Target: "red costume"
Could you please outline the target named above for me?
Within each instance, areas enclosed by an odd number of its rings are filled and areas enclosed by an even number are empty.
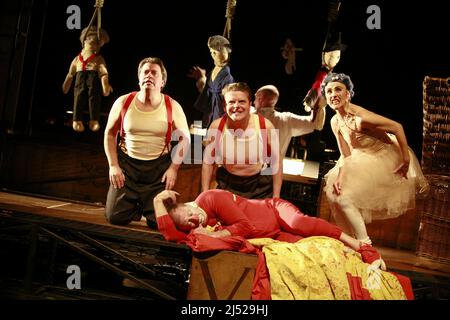
[[[338,240],[342,232],[337,226],[331,224],[324,220],[302,214],[300,210],[286,200],[278,199],[248,199],[234,195],[228,191],[219,189],[213,189],[201,193],[194,202],[208,214],[207,224],[213,226],[220,222],[220,229],[227,229],[232,235],[228,237],[214,238],[201,234],[188,234],[177,229],[171,217],[167,214],[157,218],[158,228],[166,240],[186,243],[196,252],[215,250],[229,250],[258,255],[258,259],[252,293],[252,299],[256,300],[263,299],[271,299],[271,292],[269,276],[263,252],[243,238],[270,237],[280,241],[295,242],[303,237],[314,236],[327,236]],[[349,284],[353,299],[371,299],[363,287],[361,281],[355,281],[356,278],[349,278]],[[366,245],[359,250],[364,261],[370,263],[380,257],[374,248]],[[400,282],[408,299],[414,299],[412,288],[409,278],[394,273]]]
[[[270,199],[247,199],[233,194],[226,190],[214,189],[203,192],[196,198],[195,203],[206,212],[208,216],[207,225],[213,226],[220,222],[220,229],[225,229],[229,231],[232,236],[241,236],[247,239],[256,238],[269,238],[280,239],[280,236],[285,236],[285,231],[296,236],[296,240],[310,236],[327,236],[338,240],[342,232],[340,228],[327,222],[327,221],[305,215],[296,207],[287,201],[278,198]],[[177,229],[172,219],[168,214],[157,218],[158,228],[166,240],[179,242],[184,240],[188,237],[186,233]]]

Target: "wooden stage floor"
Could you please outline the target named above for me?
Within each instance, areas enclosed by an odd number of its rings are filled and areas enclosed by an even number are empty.
[[[0,216],[6,216],[10,215],[17,216],[21,213],[32,214],[44,221],[49,217],[49,221],[53,219],[58,219],[80,228],[84,227],[96,228],[117,234],[132,235],[142,238],[146,237],[158,240],[164,241],[162,235],[156,230],[151,230],[147,225],[145,219],[138,221],[133,221],[129,226],[118,226],[109,224],[106,220],[104,214],[104,206],[74,201],[54,199],[53,198],[18,193],[4,192],[0,192]],[[169,245],[178,245],[166,243]]]
[[[159,232],[148,227],[144,218],[140,221],[132,223],[128,226],[115,226],[108,223],[104,216],[104,207],[99,205],[61,200],[26,194],[14,193],[7,191],[0,191],[0,218],[29,219],[31,215],[35,221],[41,224],[65,226],[82,231],[89,231],[101,234],[109,234],[119,237],[133,239],[176,249],[186,249],[185,245],[179,245],[165,241]],[[436,291],[441,286],[445,288],[446,292],[430,297],[449,299],[448,292],[450,285],[450,265],[441,263],[425,258],[417,256],[414,252],[384,247],[377,247],[387,265],[388,269],[409,276],[413,283],[417,280],[417,286],[421,287],[431,286]]]

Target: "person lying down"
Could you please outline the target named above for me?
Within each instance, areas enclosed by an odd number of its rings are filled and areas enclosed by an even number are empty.
[[[356,239],[345,233],[338,227],[322,219],[305,215],[292,203],[280,198],[260,199],[248,199],[235,195],[228,191],[219,189],[213,189],[201,193],[193,202],[177,203],[178,192],[165,189],[154,198],[154,205],[158,228],[166,240],[185,244],[191,247],[194,252],[229,250],[258,255],[251,296],[253,300],[283,299],[310,300],[325,299],[354,300],[363,299],[386,300],[414,299],[411,283],[408,277],[386,271],[386,265],[375,248]]]
[[[375,248],[356,239],[343,232],[340,228],[322,219],[305,215],[293,204],[280,198],[260,199],[247,199],[233,194],[227,190],[214,189],[202,192],[193,202],[177,203],[176,199],[179,193],[171,190],[164,190],[154,198],[154,206],[159,230],[167,241],[182,242],[186,239],[189,233],[202,234],[215,238],[220,238],[230,236],[240,236],[246,239],[267,238],[286,240],[293,242],[302,238],[314,236],[326,236],[340,241],[350,248],[360,253],[364,262],[377,264],[382,270],[386,270],[386,266]]]

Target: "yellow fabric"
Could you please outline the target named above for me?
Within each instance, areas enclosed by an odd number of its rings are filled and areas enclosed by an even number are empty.
[[[362,280],[363,287],[369,291],[372,299],[376,300],[391,299],[395,300],[406,299],[402,288],[396,277],[389,273],[379,270],[374,271],[370,269],[370,265],[362,262],[360,255],[354,251],[346,248],[342,242],[328,237],[309,237],[294,243],[281,242],[271,239],[257,239],[249,240],[254,246],[262,246],[266,259],[266,264],[270,275],[271,293],[273,300],[328,300],[332,299],[343,300],[351,300],[351,293],[347,273],[355,277],[359,276]]]

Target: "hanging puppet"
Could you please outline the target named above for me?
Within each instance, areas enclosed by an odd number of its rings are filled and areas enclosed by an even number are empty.
[[[283,47],[281,48],[282,52],[282,56],[286,61],[285,66],[285,70],[286,74],[291,75],[295,72],[296,68],[296,51],[300,51],[304,50],[300,48],[296,48],[291,39],[287,38],[285,43]]]
[[[210,123],[224,114],[224,100],[221,93],[222,89],[228,84],[234,82],[234,78],[231,74],[229,63],[232,50],[231,44],[229,40],[231,28],[231,21],[236,5],[236,0],[228,0],[226,16],[227,20],[224,32],[224,36],[216,35],[209,37],[207,44],[214,63],[214,69],[206,75],[206,70],[196,66],[192,68],[188,76],[195,79],[197,88],[200,93],[193,107],[202,113],[202,126],[205,128],[209,127]]]
[[[99,53],[100,48],[110,40],[105,30],[101,29],[100,39],[97,38],[97,31],[95,27],[84,28],[80,37],[82,44],[82,50],[73,60],[70,66],[69,71],[63,84],[63,90],[64,94],[68,93],[75,76],[73,112],[73,129],[78,132],[84,131],[83,118],[83,111],[88,109],[90,117],[89,126],[90,130],[94,131],[98,131],[100,127],[99,121],[101,105],[101,95],[107,96],[111,93],[112,89],[109,83],[108,75],[105,60]]]
[[[321,94],[321,83],[325,78],[335,67],[338,64],[343,46],[341,43],[341,34],[338,30],[337,23],[340,6],[340,0],[330,0],[328,9],[327,20],[327,32],[322,50],[322,62],[320,67],[316,74],[314,83],[309,90],[303,100],[304,109],[308,112],[314,109],[317,115],[316,124],[316,129],[312,133],[300,138],[302,146],[308,150],[308,158],[321,161],[326,145],[321,139],[322,130],[325,124],[326,116],[326,110],[325,108],[327,104],[325,99]],[[317,112],[320,108],[324,112]]]
[[[74,78],[75,76],[73,111],[73,128],[76,132],[80,132],[84,131],[83,118],[83,111],[88,109],[90,117],[89,124],[89,129],[94,132],[99,130],[100,126],[99,122],[101,106],[101,96],[107,96],[112,92],[112,88],[109,82],[108,73],[104,59],[99,53],[101,47],[105,44],[109,42],[109,37],[106,31],[98,27],[90,26],[98,11],[98,16],[100,20],[100,11],[101,5],[96,10],[89,26],[82,30],[80,38],[82,49],[80,53],[73,59],[62,87],[64,95],[68,93],[71,87]]]
[[[304,106],[306,111],[310,111],[317,108],[325,108],[326,104],[325,98],[321,96],[320,89],[322,82],[330,71],[331,73],[340,60],[342,48],[341,39],[341,33],[337,31],[337,27],[336,27],[340,5],[341,4],[339,0],[331,0],[329,5],[328,18],[327,16],[328,24],[327,34],[326,36],[322,52],[322,63],[320,68],[316,74],[315,80],[311,88],[306,95],[303,101]],[[323,119],[317,119],[317,123],[322,123],[319,130],[323,127],[325,119],[325,111],[323,114]]]

